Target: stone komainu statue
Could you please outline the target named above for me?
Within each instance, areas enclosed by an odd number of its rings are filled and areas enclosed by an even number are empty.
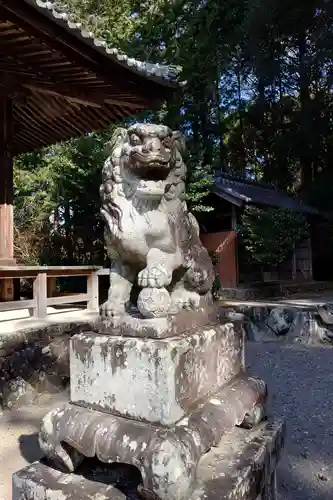
[[[166,125],[136,124],[127,129],[119,128],[115,131],[108,146],[110,154],[104,165],[100,190],[102,205],[101,213],[106,223],[105,238],[107,251],[112,263],[108,301],[102,307],[102,316],[117,316],[124,313],[129,302],[132,286],[137,283],[142,289],[138,299],[139,311],[146,317],[162,316],[171,313],[175,313],[182,309],[194,309],[211,301],[211,291],[215,274],[209,254],[200,241],[198,224],[194,216],[188,211],[185,200],[185,189],[186,167],[183,158],[185,150],[185,140],[181,133],[171,131]]]

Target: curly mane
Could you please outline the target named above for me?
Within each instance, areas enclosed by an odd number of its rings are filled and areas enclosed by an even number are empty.
[[[129,185],[124,177],[126,166],[126,158],[130,147],[129,142],[129,133],[127,129],[123,128],[117,128],[112,135],[110,140],[106,146],[109,155],[104,164],[102,172],[102,183],[100,188],[101,202],[101,215],[106,222],[111,232],[115,235],[121,231],[122,209],[115,200],[116,197],[120,197],[131,198],[135,192],[135,188]],[[168,201],[172,199],[178,198],[182,200],[185,189],[186,167],[182,157],[185,150],[185,140],[183,135],[177,131],[173,131],[171,138],[171,144],[175,152],[173,159],[174,165],[169,176],[164,197]]]

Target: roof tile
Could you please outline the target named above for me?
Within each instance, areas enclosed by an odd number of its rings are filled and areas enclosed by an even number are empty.
[[[305,204],[300,200],[292,197],[285,192],[278,190],[272,186],[264,185],[244,179],[236,178],[226,174],[218,174],[215,178],[213,192],[218,196],[237,205],[242,205],[249,204],[269,206],[285,208],[299,212],[316,214],[317,210]]]
[[[125,54],[121,53],[118,49],[109,47],[104,39],[96,38],[93,33],[84,29],[81,23],[74,22],[69,13],[60,10],[55,2],[40,0],[24,0],[27,4],[52,16],[56,22],[64,24],[65,28],[74,32],[84,38],[86,43],[94,46],[105,53],[111,59],[119,64],[128,68],[132,71],[143,74],[149,78],[162,81],[163,83],[176,84],[183,87],[186,83],[179,80],[180,74],[183,68],[173,65],[165,65],[143,62],[129,57]]]

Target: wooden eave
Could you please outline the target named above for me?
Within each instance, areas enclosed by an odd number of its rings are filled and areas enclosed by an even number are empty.
[[[12,99],[14,123],[11,148],[14,154],[26,152],[83,134],[104,128],[109,124],[135,114],[144,109],[153,107],[164,99],[178,88],[176,80],[169,77],[165,67],[154,67],[129,58],[107,48],[104,43],[83,32],[76,23],[72,24],[62,15],[55,17],[57,13],[50,7],[51,3],[40,0],[0,0],[0,92]]]

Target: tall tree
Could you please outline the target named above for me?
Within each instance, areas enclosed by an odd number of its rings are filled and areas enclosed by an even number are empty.
[[[325,0],[309,2],[279,0],[227,0],[223,3],[216,0],[175,0],[171,3],[166,1],[110,0],[58,0],[59,6],[73,12],[74,16],[95,33],[131,56],[145,60],[182,66],[187,85],[173,100],[165,103],[158,111],[145,113],[132,119],[163,121],[185,133],[188,142],[189,202],[192,207],[202,210],[204,195],[208,192],[215,168],[253,176],[275,184],[282,188],[301,192],[305,198],[309,193],[312,181],[325,172],[333,171],[333,103],[331,89],[333,78],[333,5]],[[36,234],[52,222],[61,259],[73,261],[93,260],[95,242],[101,247],[99,226],[89,222],[90,234],[81,246],[84,223],[98,214],[98,201],[89,201],[84,194],[98,188],[100,165],[102,161],[102,144],[107,134],[98,134],[53,147],[39,154],[26,156],[17,162],[16,173],[18,196],[16,204],[17,222],[22,227],[38,227]]]

